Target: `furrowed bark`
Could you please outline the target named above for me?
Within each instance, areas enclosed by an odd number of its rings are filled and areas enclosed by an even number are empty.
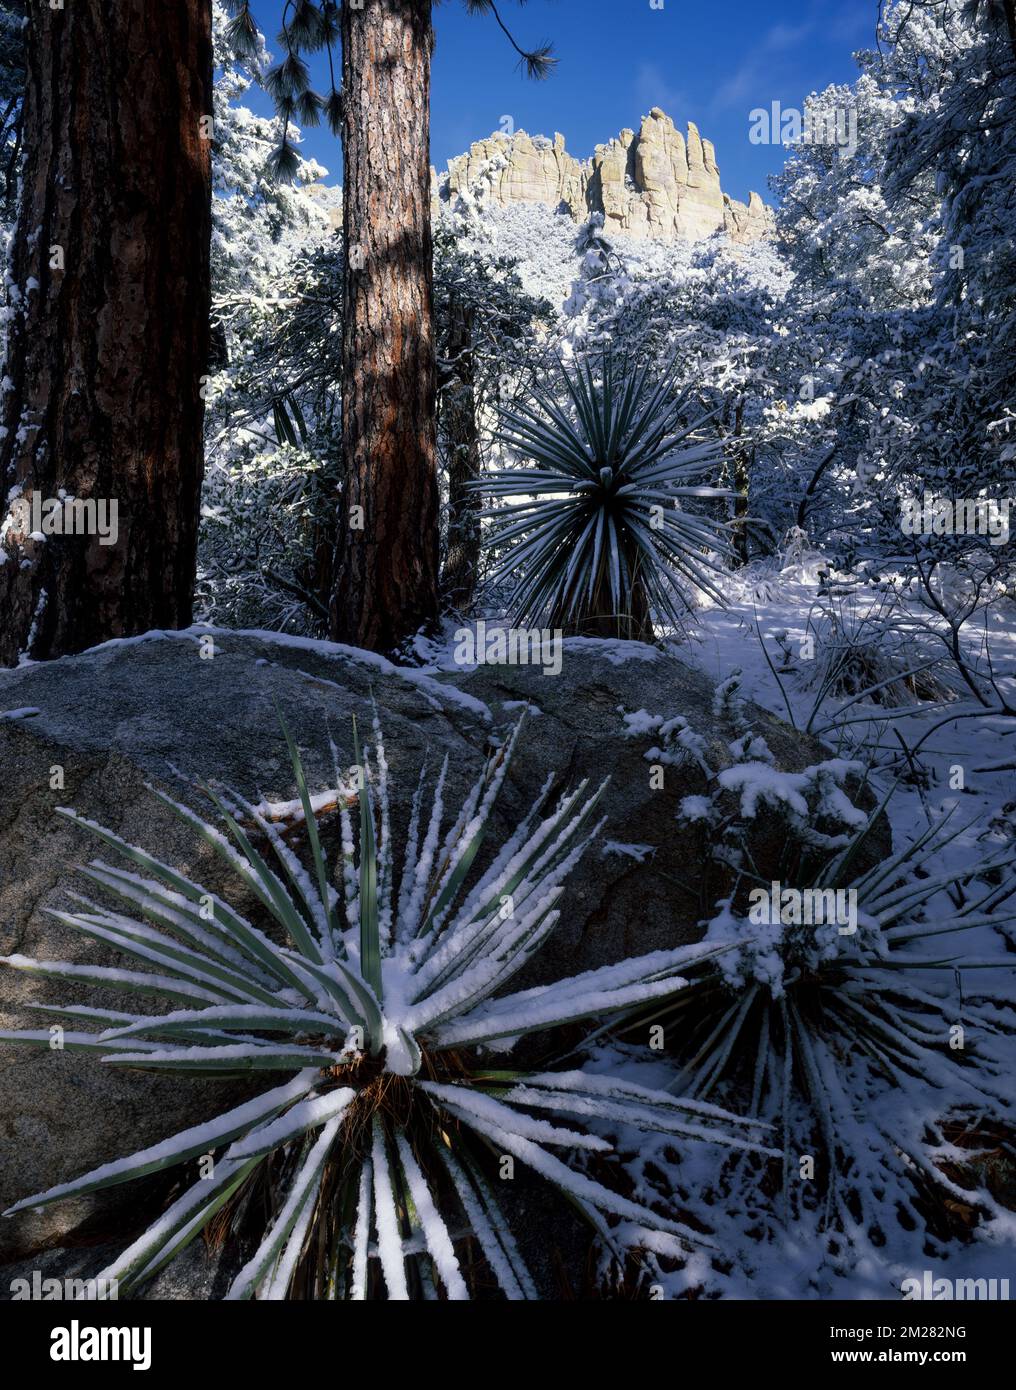
[[[362,8],[342,7],[344,123],[344,223],[346,246],[342,432],[345,488],[339,520],[335,583],[330,609],[330,629],[333,639],[386,652],[438,616],[438,499],[435,420],[435,364],[432,318],[432,247],[430,221],[429,109],[432,38],[430,0],[366,0]]]
[[[0,553],[0,662],[52,657],[148,629],[183,627],[191,621],[202,463],[202,377],[208,361],[211,130],[201,124],[212,109],[211,0],[66,0],[62,10],[41,2],[29,6],[23,193],[13,252],[11,303],[0,451],[0,518],[8,517]],[[9,509],[19,494],[26,498],[117,502],[116,543],[101,545],[98,534],[51,535],[40,541],[18,529]]]

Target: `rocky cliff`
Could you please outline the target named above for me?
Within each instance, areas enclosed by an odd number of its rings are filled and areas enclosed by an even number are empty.
[[[659,107],[654,107],[636,132],[628,128],[607,144],[598,146],[591,160],[580,161],[566,151],[564,137],[556,133],[553,140],[519,131],[511,135],[498,133],[473,144],[469,152],[450,160],[446,173],[438,178],[438,195],[447,200],[479,183],[487,184],[489,199],[501,206],[520,201],[542,203],[569,213],[578,222],[593,212],[603,213],[606,229],[634,237],[664,240],[698,240],[724,229],[734,241],[750,242],[768,234],[772,215],[754,191],[747,206],[723,193],[712,142],[702,139],[695,124],[689,122],[685,136]]]

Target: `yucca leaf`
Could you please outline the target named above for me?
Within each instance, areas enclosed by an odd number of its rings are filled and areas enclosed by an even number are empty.
[[[211,1150],[245,1132],[303,1097],[319,1080],[319,1070],[313,1068],[303,1071],[289,1081],[208,1121],[180,1132],[170,1139],[99,1167],[68,1182],[60,1184],[34,1196],[22,1199],[7,1209],[4,1215],[11,1215],[21,1210],[37,1208],[63,1198],[83,1194],[118,1184],[164,1169]]]
[[[234,1142],[227,1152],[227,1158],[238,1162],[262,1156],[280,1145],[300,1137],[309,1130],[318,1128],[342,1117],[356,1097],[356,1092],[348,1087],[339,1087],[320,1095],[296,1102],[280,1117],[260,1126]]]
[[[162,997],[187,1005],[193,1005],[197,1000],[212,1004],[222,1003],[222,995],[175,978],[106,967],[81,965],[65,962],[39,961],[18,955],[0,957],[0,963],[28,974],[57,979],[77,985],[87,984],[102,988],[109,988]]]
[[[103,917],[90,913],[69,913],[47,908],[45,914],[82,933],[116,947],[119,951],[145,963],[157,966],[167,975],[192,983],[221,997],[247,1003],[257,999],[272,1003],[273,996],[195,952],[175,944],[139,923],[130,923],[124,918]]]
[[[334,959],[325,966],[317,966],[308,961],[300,961],[299,968],[324,987],[336,1002],[343,1017],[353,1024],[363,1027],[374,1046],[379,1045],[381,1029],[381,1011],[378,1003],[367,986],[357,978],[353,971]]]
[[[449,1173],[470,1226],[499,1285],[509,1300],[537,1299],[537,1291],[512,1239],[510,1246],[501,1238],[509,1231],[502,1216],[497,1226],[492,1218],[493,1196],[482,1188],[474,1188],[468,1176],[444,1144],[438,1143],[435,1147]]]
[[[358,1186],[356,1214],[353,1229],[353,1241],[350,1301],[362,1301],[366,1298],[367,1272],[373,1197],[372,1163],[367,1158],[362,1164]]]
[[[140,907],[144,915],[200,952],[212,957],[222,965],[245,976],[253,987],[264,988],[281,982],[281,975],[270,975],[255,957],[236,948],[233,937],[227,937],[215,919],[214,901],[203,905],[207,916],[202,917],[200,911],[195,912],[183,897],[154,880],[145,880],[98,861],[93,861],[79,870],[82,875],[119,897]],[[208,926],[218,928],[218,935],[212,930]]]
[[[450,1301],[468,1300],[468,1293],[448,1229],[438,1212],[426,1180],[403,1132],[396,1133],[396,1147],[409,1190],[421,1224],[425,1240]]]
[[[231,1198],[260,1160],[238,1165],[221,1158],[215,1165],[210,1177],[202,1177],[179,1198],[130,1246],[97,1276],[94,1282],[117,1280],[120,1292],[130,1292],[146,1283],[198,1236],[217,1211]]]
[[[373,1179],[373,1191],[378,1252],[389,1300],[406,1302],[409,1297],[397,1200],[394,1192],[384,1133],[379,1120],[376,1116],[373,1121],[371,1160]]]
[[[377,892],[377,848],[374,831],[373,811],[364,770],[359,791],[360,825],[360,963],[361,974],[380,1002],[382,998],[380,939]],[[356,765],[363,768],[358,737],[354,719],[353,734]]]
[[[160,1017],[132,1017],[128,1024],[109,1027],[102,1037],[112,1040],[140,1035],[186,1035],[196,1027],[221,1030],[269,1031],[299,1034],[325,1033],[344,1038],[349,1028],[341,1020],[328,1014],[291,1007],[262,1008],[256,1005],[227,1005],[200,1010],[182,1010]]]
[[[302,916],[287,893],[284,886],[252,844],[221,798],[210,786],[203,789],[217,807],[228,831],[239,847],[241,854],[228,854],[221,836],[182,806],[177,807],[178,812],[197,824],[199,831],[232,866],[289,934],[298,950],[312,962],[321,963],[321,952]],[[174,805],[171,799],[159,793],[170,805]]]
[[[251,1071],[272,1070],[291,1071],[308,1067],[329,1068],[338,1062],[338,1054],[308,1047],[266,1043],[262,1045],[238,1042],[225,1045],[212,1045],[189,1047],[171,1047],[137,1053],[117,1051],[101,1059],[111,1065],[129,1066],[137,1069],[157,1071],[206,1072],[222,1075],[240,1074]]]
[[[43,1047],[54,1051],[106,1053],[117,1050],[98,1034],[63,1031],[59,1036],[59,1045],[54,1047],[54,1034],[49,1030],[12,1030],[0,1029],[0,1041],[9,1042],[21,1042]],[[154,1043],[140,1042],[139,1047],[157,1047]]]
[[[598,1211],[627,1218],[649,1228],[665,1231],[690,1243],[710,1246],[714,1243],[701,1233],[663,1216],[640,1204],[623,1197],[589,1177],[572,1169],[541,1145],[519,1132],[519,1112],[503,1106],[507,1112],[506,1127],[497,1121],[468,1108],[458,1099],[453,1103],[443,1094],[441,1102],[473,1129],[489,1138],[505,1152],[513,1155],[561,1191],[591,1206]],[[430,1083],[421,1083],[430,1089]]]
[[[331,932],[336,929],[331,903],[331,891],[326,860],[322,849],[312,802],[299,750],[277,706],[278,717],[288,748],[304,816],[304,821],[321,903]]]
[[[204,1195],[207,1199],[185,1225],[162,1244],[155,1257],[141,1268],[135,1277],[128,1277],[123,1283],[128,1289],[147,1283],[184,1250],[202,1233],[220,1209],[227,1204],[258,1165],[261,1160],[253,1160],[247,1164],[232,1166],[221,1177],[214,1195],[205,1190]]]
[[[211,902],[217,920],[228,928],[232,936],[272,974],[286,983],[299,985],[297,980],[279,964],[272,942],[232,910],[229,906],[154,857],[92,821],[88,820],[69,808],[57,808],[56,813],[98,837],[143,869],[153,874],[193,904],[200,905],[206,900]],[[199,826],[202,834],[210,829],[193,813],[167,797],[161,797],[189,824]]]
[[[265,1238],[252,1258],[237,1275],[226,1295],[226,1300],[238,1300],[251,1297],[259,1283],[264,1279],[300,1217],[306,1204],[317,1201],[322,1171],[341,1127],[342,1114],[327,1123],[314,1144],[308,1144],[300,1166],[290,1185],[284,1201]]]

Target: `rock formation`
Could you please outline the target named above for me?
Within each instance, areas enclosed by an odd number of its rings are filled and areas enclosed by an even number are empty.
[[[607,144],[598,146],[592,160],[581,162],[566,152],[564,137],[557,132],[552,140],[520,131],[511,135],[497,132],[449,162],[446,174],[438,180],[438,195],[448,200],[481,180],[489,183],[491,201],[502,206],[515,202],[542,203],[569,214],[578,222],[593,212],[603,213],[606,230],[640,238],[695,241],[724,229],[735,242],[751,242],[769,233],[771,214],[755,191],[746,205],[723,194],[713,144],[701,138],[697,126],[689,121],[685,137],[661,109],[654,107],[636,132],[628,128]]]

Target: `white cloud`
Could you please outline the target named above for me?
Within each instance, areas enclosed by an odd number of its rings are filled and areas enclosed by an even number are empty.
[[[770,29],[762,38],[760,46],[762,50],[768,52],[783,51],[793,47],[802,42],[815,28],[815,22],[810,20],[798,26],[779,24]]]
[[[808,20],[799,25],[778,24],[770,28],[754,46],[753,51],[715,92],[711,106],[713,110],[721,110],[745,104],[758,93],[760,84],[772,81],[772,55],[787,52],[805,42],[815,29],[815,21]]]

